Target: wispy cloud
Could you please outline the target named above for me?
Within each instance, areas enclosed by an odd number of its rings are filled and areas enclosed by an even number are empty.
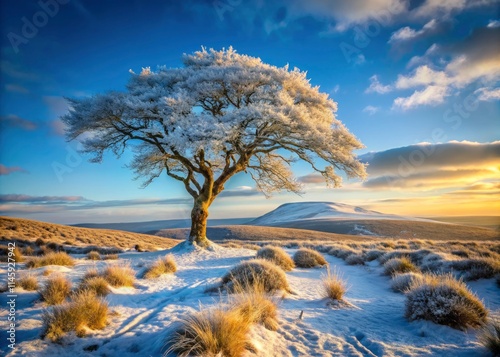
[[[371,93],[373,92],[381,94],[387,93],[391,91],[392,89],[391,85],[385,85],[381,84],[379,80],[377,75],[373,75],[373,76],[369,78],[370,82],[370,86],[364,91],[367,93]]]
[[[0,164],[0,175],[8,175],[17,172],[23,173],[27,173],[29,172],[21,167],[17,166],[12,167],[8,167],[2,164]]]
[[[14,93],[27,94],[31,93],[30,92],[27,88],[21,85],[15,84],[9,83],[11,84],[6,84],[5,87],[6,91]]]
[[[9,114],[9,115],[4,116],[0,116],[0,125],[4,127],[9,127],[18,128],[29,131],[32,131],[37,129],[38,125],[34,122],[27,119],[22,118],[16,115]]]
[[[410,41],[414,41],[427,36],[436,32],[437,28],[438,28],[438,24],[437,20],[433,19],[428,22],[419,30],[414,30],[408,26],[401,28],[393,33],[389,39],[388,43],[392,44],[402,42]]]
[[[365,112],[369,114],[369,115],[373,115],[377,113],[380,109],[380,107],[373,106],[371,105],[367,105],[363,110],[363,112]]]

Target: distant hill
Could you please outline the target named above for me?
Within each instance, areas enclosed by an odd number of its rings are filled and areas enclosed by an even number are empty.
[[[359,207],[341,203],[327,202],[301,202],[299,203],[290,203],[284,204],[270,212],[248,223],[252,225],[278,225],[287,222],[293,222],[307,220],[367,220],[371,219],[402,220],[429,221],[430,220],[411,217],[406,217],[369,210]]]
[[[6,217],[0,217],[0,229],[1,241],[19,240],[20,241],[33,242],[38,238],[44,239],[47,243],[51,242],[59,244],[65,244],[75,246],[84,246],[93,245],[101,247],[112,247],[124,249],[130,249],[139,244],[146,249],[152,250],[161,248],[166,249],[176,245],[180,241],[150,235],[140,234],[114,230],[102,229],[79,228],[25,219]]]

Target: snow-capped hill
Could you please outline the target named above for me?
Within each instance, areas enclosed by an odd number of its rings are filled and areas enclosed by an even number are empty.
[[[301,202],[297,203],[290,203],[284,204],[272,211],[252,221],[251,224],[256,225],[277,224],[285,222],[322,219],[326,220],[331,219],[409,219],[397,215],[385,214],[378,212],[364,209],[360,207],[339,203],[329,202]]]

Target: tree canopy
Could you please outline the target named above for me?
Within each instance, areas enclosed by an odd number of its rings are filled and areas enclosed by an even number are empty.
[[[340,170],[350,177],[366,177],[365,168],[352,151],[364,147],[335,116],[337,105],[329,96],[310,84],[304,71],[265,64],[258,58],[239,54],[231,48],[220,51],[203,49],[197,52],[183,56],[184,67],[178,68],[159,67],[156,71],[144,67],[140,74],[132,73],[125,92],[110,92],[81,99],[70,99],[72,110],[61,119],[67,126],[67,137],[72,140],[86,133],[83,143],[84,151],[93,155],[91,161],[100,162],[108,149],[119,156],[129,147],[134,151],[134,158],[130,166],[148,184],[164,171],[172,178],[182,182],[195,203],[194,211],[205,211],[208,217],[208,207],[224,188],[224,184],[235,174],[244,171],[249,173],[255,181],[258,189],[268,196],[276,191],[284,190],[299,193],[302,185],[294,178],[290,165],[293,161],[300,160],[309,163],[312,169],[322,175],[329,186],[336,187],[341,184]]]

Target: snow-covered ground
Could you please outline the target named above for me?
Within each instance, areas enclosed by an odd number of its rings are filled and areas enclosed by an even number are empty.
[[[470,330],[465,332],[423,321],[409,322],[404,319],[404,295],[393,292],[390,288],[390,278],[381,275],[381,268],[375,261],[364,267],[346,265],[342,260],[325,255],[330,265],[335,266],[342,275],[350,288],[345,297],[352,307],[333,309],[321,296],[319,291],[321,275],[325,273],[325,268],[311,269],[295,269],[287,274],[291,287],[295,294],[289,294],[279,303],[280,329],[275,333],[258,326],[252,330],[252,338],[255,346],[259,349],[258,356],[476,356],[487,355],[476,340],[476,331]],[[13,356],[161,356],[166,338],[172,333],[172,322],[192,312],[216,304],[221,297],[208,294],[203,291],[236,264],[255,255],[253,250],[219,247],[213,251],[197,251],[173,250],[179,271],[174,275],[166,275],[153,280],[138,279],[136,288],[116,288],[106,298],[114,314],[110,318],[110,324],[103,330],[94,332],[83,338],[69,335],[59,344],[41,340],[41,315],[46,307],[39,301],[36,293],[19,291],[16,303],[18,324],[17,329],[17,344],[14,350],[8,349],[4,339],[0,344],[2,355]],[[496,314],[500,311],[499,289],[492,280],[482,280],[469,285],[483,299],[486,306]],[[74,268],[50,267],[63,273],[76,284],[86,271],[95,266],[99,268],[110,263],[103,261],[96,262],[80,259]],[[127,260],[139,274],[145,265],[164,255],[167,251],[144,253],[123,253],[119,261]],[[46,278],[41,275],[46,268],[33,269],[42,282]],[[0,320],[6,322],[6,310],[2,309]],[[6,294],[0,294],[1,304],[5,306]],[[299,319],[300,311],[304,311],[303,318]],[[4,268],[0,274],[7,275]]]
[[[362,220],[368,219],[409,220],[428,221],[430,220],[381,213],[346,204],[330,202],[301,202],[297,203],[290,203],[284,204],[272,211],[250,222],[250,224],[257,225],[273,225],[286,222],[305,220],[330,220],[328,219],[339,220],[353,219]]]

